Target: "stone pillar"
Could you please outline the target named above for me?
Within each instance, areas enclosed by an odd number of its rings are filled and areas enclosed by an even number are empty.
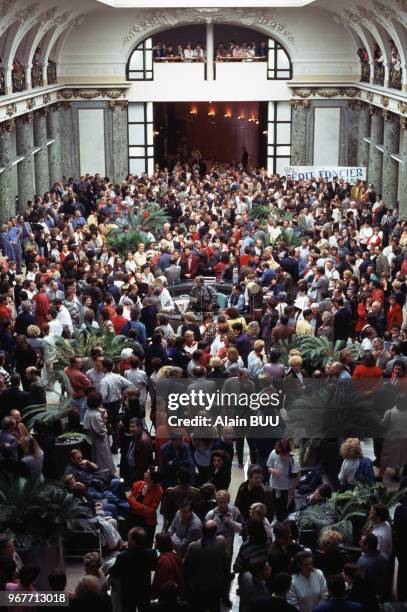
[[[371,124],[370,139],[371,141],[369,155],[368,182],[372,183],[377,193],[381,193],[382,177],[382,161],[383,153],[374,145],[382,145],[382,116],[380,110],[373,107],[371,107],[370,111],[372,115],[371,118]]]
[[[405,92],[407,91],[407,64],[401,64],[402,76],[402,91]]]
[[[368,105],[362,103],[358,115],[359,119],[358,126],[358,135],[357,158],[357,165],[368,168],[369,163],[369,143],[364,139],[369,137],[369,109]]]
[[[49,107],[48,122],[49,134],[49,138],[55,140],[48,148],[49,170],[50,186],[62,179],[61,158],[61,137],[60,114],[60,104],[57,103]]]
[[[210,81],[214,81],[214,26],[212,22],[208,22],[206,25],[206,50],[207,80]]]
[[[72,176],[73,172],[72,165],[72,110],[70,102],[61,102],[60,119],[61,151],[61,165],[62,177],[68,178]]]
[[[399,215],[402,220],[407,221],[407,117],[400,117],[400,131],[404,131],[403,137],[401,141],[401,147],[399,153],[401,160],[399,167]]]
[[[17,128],[17,155],[25,158],[17,164],[19,199],[19,213],[26,210],[28,200],[32,200],[36,190],[34,183],[34,158],[32,151],[34,147],[33,132],[33,115],[30,113],[17,118],[16,122]]]
[[[348,110],[349,121],[348,144],[348,148],[346,158],[346,165],[353,166],[358,166],[358,140],[359,136],[358,132],[359,122],[360,109],[360,105],[359,101],[354,100],[350,100],[348,102],[349,112]]]
[[[113,155],[113,179],[115,183],[120,183],[124,180],[128,173],[129,166],[128,157],[128,124],[127,111],[128,103],[121,101],[113,101],[109,103],[112,115],[112,133]]]
[[[389,88],[390,78],[390,65],[389,63],[385,63],[384,66],[384,86],[385,88]]]
[[[382,194],[383,200],[393,208],[395,207],[397,199],[397,190],[398,162],[391,157],[391,155],[398,153],[398,138],[399,126],[395,116],[387,110],[383,111],[384,123],[384,143],[383,164],[382,187]]]
[[[50,186],[49,177],[48,152],[47,141],[47,118],[48,110],[46,107],[34,113],[34,143],[36,147],[41,147],[41,150],[34,155],[34,161],[36,185],[36,190],[38,194],[42,195],[49,190]]]
[[[10,120],[0,124],[0,168],[5,168],[0,174],[0,218],[1,222],[6,220],[11,216],[15,215],[16,211],[15,196],[12,186],[12,171],[11,162],[13,158],[12,141],[12,134],[15,130],[15,120]]]
[[[291,100],[292,114],[292,122],[291,131],[292,135],[291,139],[292,143],[291,148],[291,165],[306,165],[307,154],[306,145],[306,126],[308,111],[310,104],[309,100]]]

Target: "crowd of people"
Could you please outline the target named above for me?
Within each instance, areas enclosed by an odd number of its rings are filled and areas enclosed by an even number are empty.
[[[385,385],[392,402],[381,416],[392,432],[389,440],[374,439],[376,473],[359,439],[331,439],[318,446],[320,479],[309,486],[303,505],[325,507],[334,492],[352,490],[360,480],[371,486],[377,481],[402,480],[407,462],[406,405],[402,392],[407,370],[406,323],[407,223],[399,218],[396,203],[385,202],[372,186],[358,180],[352,185],[340,179],[297,181],[242,167],[213,167],[200,174],[200,166],[177,163],[172,170],[156,168],[153,176],[130,176],[120,185],[98,175],[57,183],[43,196],[36,195],[23,214],[9,219],[1,228],[0,291],[0,469],[16,478],[57,479],[97,516],[105,550],[117,551],[107,579],[101,571],[102,559],[93,552],[85,557],[85,572],[71,596],[75,609],[132,611],[220,610],[221,604],[230,608],[232,576],[237,575],[240,611],[377,611],[382,603],[391,601],[394,558],[398,560],[398,599],[406,600],[405,573],[407,565],[407,497],[402,497],[393,517],[384,503],[371,503],[369,519],[350,551],[327,513],[325,528],[311,546],[301,540],[296,517],[301,467],[293,442],[285,436],[284,418],[272,437],[260,438],[225,425],[212,439],[169,426],[167,407],[158,394],[160,383],[175,391],[180,380],[211,391],[216,381],[227,392],[275,388],[284,379],[295,383],[298,394],[306,392],[308,379],[322,379],[328,386],[370,378]],[[100,335],[88,355],[72,354],[61,373],[72,402],[71,421],[88,433],[92,442],[89,456],[83,448],[74,448],[62,474],[58,472],[54,443],[62,422],[38,421],[30,431],[24,423],[27,406],[46,403],[49,392],[57,390],[59,346],[98,331]],[[34,590],[39,569],[20,564],[10,534],[0,538],[0,582],[3,590]],[[300,346],[303,337],[340,342],[340,352],[323,367],[307,359]],[[111,237],[130,234],[132,211],[143,213],[138,242],[124,250]],[[114,335],[126,343],[117,360],[104,349],[103,339]],[[49,575],[50,590],[66,590],[66,577],[61,569]],[[149,223],[152,210],[164,209],[169,220],[156,228]],[[182,317],[177,316],[176,286],[182,286]],[[233,483],[232,464],[242,479]],[[245,448],[250,456],[244,473]]]
[[[268,52],[267,42],[263,41],[259,43],[255,41],[249,42],[245,41],[241,43],[232,40],[230,43],[219,42],[216,46],[215,51],[215,61],[266,61]],[[168,44],[158,41],[153,48],[153,57],[154,61],[182,61],[186,62],[197,61],[206,61],[206,47],[202,41],[199,41],[195,44],[189,41],[186,45],[180,44],[176,45]]]

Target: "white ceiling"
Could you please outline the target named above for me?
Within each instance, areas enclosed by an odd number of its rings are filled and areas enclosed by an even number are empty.
[[[96,0],[101,3],[116,8],[157,8],[161,9],[168,8],[203,8],[246,7],[251,9],[256,8],[295,7],[302,7],[312,3],[316,0],[189,0],[186,4],[185,0]]]

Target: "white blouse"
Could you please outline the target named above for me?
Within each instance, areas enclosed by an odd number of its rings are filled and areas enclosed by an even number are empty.
[[[313,608],[317,606],[323,600],[328,599],[328,592],[325,578],[321,570],[315,568],[307,578],[300,573],[293,575],[292,582],[287,597],[287,602],[295,607],[301,612],[312,612]]]

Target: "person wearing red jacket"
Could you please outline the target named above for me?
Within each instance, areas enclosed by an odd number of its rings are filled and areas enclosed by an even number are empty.
[[[144,528],[147,534],[148,540],[148,546],[152,547],[157,523],[157,510],[162,498],[163,491],[160,485],[161,479],[161,473],[152,466],[145,472],[144,479],[133,483],[131,493],[127,499],[131,509],[129,520],[133,526],[139,526]]]
[[[391,331],[392,326],[397,324],[397,325],[401,326],[403,322],[403,315],[401,307],[397,300],[397,296],[395,294],[391,294],[389,298],[389,308],[387,312],[386,321],[386,325],[387,331]]]
[[[168,534],[160,533],[156,535],[156,548],[160,554],[155,571],[152,587],[152,599],[157,598],[161,587],[165,584],[170,582],[177,585],[178,594],[182,595],[185,590],[182,561],[179,555],[173,549],[173,545],[171,537]]]

